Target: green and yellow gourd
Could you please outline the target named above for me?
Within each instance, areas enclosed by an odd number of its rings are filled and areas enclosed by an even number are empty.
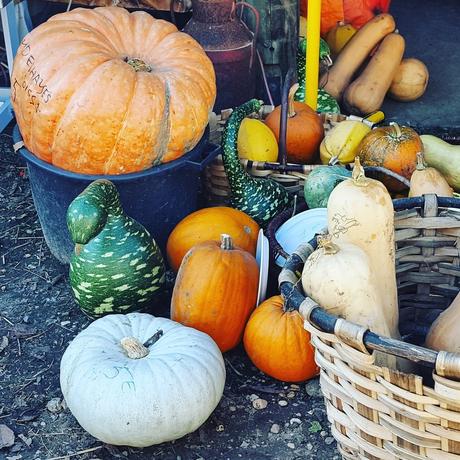
[[[111,313],[124,313],[135,310],[140,310],[149,305],[162,287],[165,280],[165,265],[160,251],[156,243],[145,228],[136,221],[125,214],[121,206],[117,189],[109,180],[95,180],[70,204],[67,213],[67,225],[72,239],[76,245],[70,264],[70,283],[76,300],[83,312],[92,317],[97,317]]]
[[[305,85],[306,63],[306,39],[304,38],[299,41],[297,53],[297,79],[299,84],[299,88],[296,93],[295,100],[303,102],[305,97]],[[317,112],[334,113],[340,113],[340,107],[336,100],[322,88],[318,88]],[[327,43],[322,39],[320,39],[320,51],[319,58],[321,62],[328,66],[332,63],[330,56],[330,49]]]
[[[256,221],[261,227],[265,227],[271,219],[285,209],[290,206],[292,198],[283,186],[270,179],[257,179],[250,176],[241,166],[237,151],[237,140],[239,128],[243,119],[251,114],[260,110],[261,102],[255,99],[251,99],[234,110],[229,119],[224,130],[222,142],[222,151],[223,163],[230,187],[231,193],[231,205],[235,208],[244,212]]]

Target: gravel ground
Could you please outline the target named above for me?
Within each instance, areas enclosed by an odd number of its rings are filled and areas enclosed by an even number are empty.
[[[0,140],[0,455],[0,460],[41,459],[150,459],[180,460],[249,459],[253,460],[274,459],[286,460],[303,459],[339,459],[333,439],[330,434],[317,379],[300,385],[291,385],[276,381],[263,375],[251,364],[241,347],[226,354],[227,378],[224,395],[217,409],[199,430],[177,441],[143,449],[121,448],[103,444],[86,433],[78,424],[63,402],[59,386],[59,363],[66,346],[89,322],[73,301],[68,283],[67,267],[58,263],[49,252],[43,237],[33,204],[25,166],[12,150],[11,136],[1,135]],[[254,409],[252,401],[258,398],[268,401],[265,409]],[[167,316],[167,307],[162,316]]]

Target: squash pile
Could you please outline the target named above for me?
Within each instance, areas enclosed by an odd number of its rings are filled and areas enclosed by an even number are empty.
[[[360,115],[367,115],[380,109],[386,95],[400,101],[412,101],[422,96],[428,84],[429,75],[426,66],[419,60],[414,58],[404,59],[405,40],[397,31],[394,19],[389,13],[377,15],[364,24],[359,30],[345,29],[346,25],[339,26],[328,34],[330,44],[336,52],[334,63],[327,73],[322,76],[320,84],[331,96],[339,101],[348,113]],[[337,44],[339,37],[341,41]]]

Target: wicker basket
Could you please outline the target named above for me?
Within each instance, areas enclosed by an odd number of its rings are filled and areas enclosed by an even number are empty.
[[[241,163],[245,170],[254,177],[270,178],[282,184],[290,193],[298,195],[303,195],[303,187],[306,176],[318,165],[309,165],[289,164],[283,165],[279,163],[259,162],[242,159]],[[204,179],[204,186],[206,198],[208,205],[225,205],[229,203],[230,197],[230,190],[222,160],[222,156],[220,154],[205,170],[203,175]],[[221,111],[220,115],[212,114],[210,121],[210,141],[216,144],[220,144],[224,127],[226,122],[232,113],[232,109]],[[323,124],[326,133],[339,123],[348,118],[344,115],[331,113],[320,113]],[[268,105],[263,105],[259,113],[253,118],[264,119],[275,107]]]
[[[401,341],[378,336],[362,327],[328,314],[310,298],[305,298],[298,281],[305,260],[316,246],[316,239],[302,245],[288,259],[279,277],[280,289],[289,306],[299,308],[316,351],[316,360],[320,369],[320,383],[333,436],[344,459],[401,459],[414,460],[423,459],[446,460],[460,459],[460,354],[433,351],[422,347],[427,330],[433,321],[452,301],[460,289],[460,253],[457,244],[460,233],[460,198],[437,198],[434,194],[418,198],[395,200],[395,225],[396,261],[400,314]],[[413,363],[417,374],[407,374],[374,365],[373,350],[408,359]]]

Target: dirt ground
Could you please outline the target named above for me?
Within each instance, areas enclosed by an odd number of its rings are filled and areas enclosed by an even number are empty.
[[[253,366],[241,347],[226,354],[227,379],[224,395],[217,409],[199,430],[177,441],[142,449],[122,448],[105,445],[85,432],[78,424],[64,404],[59,386],[59,367],[62,354],[73,337],[90,323],[73,301],[68,283],[67,267],[57,262],[49,252],[43,237],[33,203],[25,165],[13,152],[11,137],[3,134],[0,138],[0,460],[33,459],[154,459],[177,460],[249,459],[253,460],[274,459],[286,460],[305,459],[339,459],[334,440],[330,434],[317,379],[300,385],[283,384],[265,376]],[[256,410],[251,403],[254,398],[261,398],[269,402],[265,409]],[[162,314],[167,317],[168,305]]]

